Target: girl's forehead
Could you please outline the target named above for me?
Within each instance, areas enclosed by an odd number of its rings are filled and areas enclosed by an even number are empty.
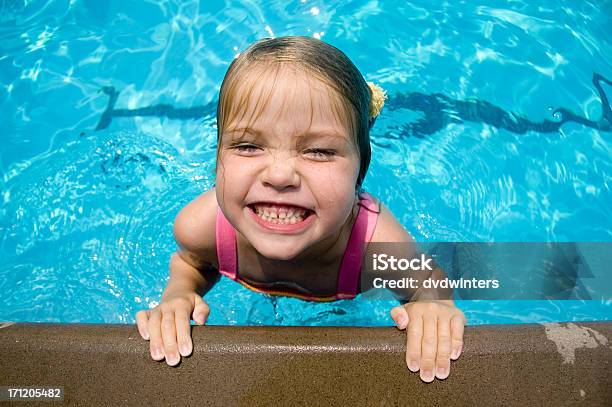
[[[312,127],[331,127],[344,134],[349,133],[348,112],[340,94],[327,83],[314,75],[289,64],[279,64],[275,66],[256,66],[249,70],[239,82],[232,99],[234,104],[240,104],[231,109],[235,113],[230,115],[228,123],[237,126],[256,123],[260,126],[277,125],[292,125],[296,130]]]

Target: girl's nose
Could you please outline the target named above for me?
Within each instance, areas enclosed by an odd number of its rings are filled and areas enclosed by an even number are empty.
[[[294,167],[293,160],[285,158],[275,157],[267,167],[263,173],[262,182],[266,185],[274,188],[280,190],[286,189],[288,187],[298,187],[300,183],[300,178]]]

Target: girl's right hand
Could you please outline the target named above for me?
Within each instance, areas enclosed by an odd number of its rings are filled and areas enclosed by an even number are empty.
[[[139,332],[143,339],[150,341],[150,353],[153,360],[160,361],[165,358],[167,365],[174,366],[179,363],[181,354],[184,358],[192,353],[193,347],[191,336],[190,315],[197,325],[203,325],[208,318],[210,311],[209,307],[200,295],[194,292],[184,292],[164,296],[162,302],[153,309],[139,311],[136,315],[136,320]]]

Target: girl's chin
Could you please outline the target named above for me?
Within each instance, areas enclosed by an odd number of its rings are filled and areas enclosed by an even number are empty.
[[[295,249],[298,248],[294,245],[290,248],[284,248],[270,243],[273,242],[268,242],[268,244],[262,245],[255,245],[254,247],[260,255],[272,260],[284,261],[293,259],[299,255],[301,251]]]

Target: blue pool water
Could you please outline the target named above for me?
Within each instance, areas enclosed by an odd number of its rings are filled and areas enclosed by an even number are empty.
[[[133,322],[137,310],[156,305],[167,280],[167,262],[174,249],[172,220],[181,207],[212,185],[216,137],[214,107],[221,80],[233,57],[255,40],[268,36],[303,35],[319,37],[345,51],[368,79],[383,86],[391,97],[372,131],[373,159],[364,187],[382,200],[419,241],[612,241],[612,133],[605,129],[599,92],[592,82],[594,72],[612,79],[612,2],[538,1],[443,2],[358,0],[349,2],[297,1],[268,1],[229,5],[214,1],[190,2],[0,0],[0,320],[59,322]],[[355,300],[316,304],[255,294],[225,278],[205,297],[212,309],[210,324],[391,325],[387,312],[396,302]],[[612,303],[605,301],[461,301],[470,324],[611,319]],[[99,90],[106,85],[120,91],[115,109],[134,109],[161,104],[182,108],[201,106],[202,119],[155,117],[115,117],[95,132],[110,97]],[[591,121],[584,125],[571,120],[549,133],[533,123],[558,122],[571,117],[559,107]],[[604,83],[599,86],[612,97],[612,87]]]

